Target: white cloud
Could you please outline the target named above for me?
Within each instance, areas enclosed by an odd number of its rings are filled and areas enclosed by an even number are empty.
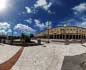
[[[6,29],[10,28],[10,24],[6,22],[0,22],[0,29]]]
[[[76,19],[72,19],[72,18],[62,22],[60,23],[64,23],[61,25],[65,25],[63,24],[66,23],[66,25],[72,26],[76,26],[86,28],[86,22],[85,18],[82,17],[82,21]],[[81,18],[81,17],[80,16],[80,18]]]
[[[81,27],[86,28],[86,3],[82,3],[72,8],[73,11],[74,9],[74,17],[76,18],[71,18],[62,22],[63,24],[66,23],[68,25],[78,26]]]
[[[86,21],[86,16],[81,16],[80,18],[82,21]]]
[[[50,29],[52,26],[52,22],[48,21],[44,23],[42,23],[38,20],[36,19],[34,20],[36,25],[34,25],[40,28],[40,30],[46,29],[44,28],[48,28],[48,25]]]
[[[32,18],[28,18],[30,19],[24,20],[30,24],[32,23]]]
[[[52,4],[50,1],[49,3],[45,0],[37,0],[36,4],[34,4],[34,6],[35,8],[40,7],[47,11],[48,11]]]
[[[9,23],[5,22],[0,22],[0,35],[6,35],[10,32],[12,32],[11,27],[10,29],[11,25]]]
[[[83,22],[77,26],[82,27],[86,28],[86,21]]]
[[[7,32],[4,30],[0,30],[0,35],[7,35]]]
[[[82,3],[76,6],[74,8],[72,8],[74,10],[74,14],[76,14],[74,16],[76,16],[76,18],[78,18],[78,20],[77,19],[75,19],[75,24],[76,24],[76,26],[83,27],[86,28],[86,3]],[[77,15],[77,16],[76,15]]]
[[[79,13],[86,12],[86,3],[82,3],[79,5],[74,7],[74,8],[72,9],[76,11],[73,13],[77,14],[77,11]]]
[[[34,20],[36,25],[35,26],[39,27],[42,31],[45,27],[44,23],[42,23],[38,20],[36,19]]]
[[[18,29],[24,32],[31,32],[29,33],[34,32],[35,32],[35,30],[28,26],[23,24],[17,24],[15,27],[15,29]]]
[[[40,24],[40,21],[36,19],[34,20],[36,24],[37,23]]]
[[[33,6],[37,7],[47,5],[47,1],[45,0],[37,0],[36,4]]]
[[[47,10],[51,7],[52,3],[51,2],[48,4],[43,6],[44,9]]]
[[[51,21],[47,21],[45,24],[46,28],[52,28],[52,22]]]
[[[26,10],[29,15],[32,11],[31,8],[27,7],[25,7]]]
[[[53,12],[50,10],[48,10],[48,13],[51,14],[55,14],[55,12]]]

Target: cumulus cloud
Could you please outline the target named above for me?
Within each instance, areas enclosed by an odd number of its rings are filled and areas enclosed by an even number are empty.
[[[44,9],[44,10],[48,11],[52,4],[52,2],[49,2],[48,4],[47,0],[37,0],[36,4],[34,4],[35,9],[36,8],[39,7]]]
[[[52,26],[52,22],[48,21],[44,23],[42,23],[38,20],[37,19],[33,20],[35,21],[35,26],[39,27],[40,30],[42,30],[46,28],[47,30],[47,28],[51,28]]]
[[[81,27],[86,28],[86,21],[83,21],[82,23],[77,26]]]
[[[33,20],[31,19],[33,18],[28,18],[30,19],[24,20],[28,23],[31,24]]]
[[[52,28],[52,22],[51,21],[47,21],[45,24],[46,28]]]
[[[7,32],[4,30],[0,30],[0,35],[7,35]]]
[[[10,28],[10,24],[6,22],[0,22],[0,29],[6,29]]]
[[[79,18],[83,21],[86,21],[86,15],[82,16]]]
[[[42,31],[45,27],[44,23],[42,23],[38,20],[36,19],[34,20],[36,25],[35,26],[39,27]]]
[[[15,27],[15,29],[18,29],[24,32],[31,32],[29,33],[35,32],[35,30],[28,26],[23,24],[17,24]]]
[[[76,20],[78,21],[77,26],[84,27],[86,27],[86,3],[82,3],[72,8],[74,11],[74,13],[76,17],[77,18],[81,21]]]
[[[47,5],[47,1],[45,0],[37,0],[36,4],[33,6],[37,7]]]
[[[63,23],[62,26],[66,23],[66,25],[73,26],[71,25],[76,26],[86,28],[86,19],[84,18],[80,20],[82,21],[72,18],[67,20],[66,20],[60,23]],[[81,18],[81,17],[80,16],[80,18]],[[60,26],[61,26],[61,25],[60,24]]]
[[[83,13],[86,12],[86,3],[81,3],[81,4],[76,6],[73,8],[72,8],[75,12],[74,11],[75,14],[79,13]]]
[[[0,35],[7,35],[8,31],[9,33],[10,27],[11,25],[9,23],[5,22],[0,22]]]
[[[75,26],[79,26],[77,25],[80,24],[80,20],[79,22],[78,20],[74,18],[69,18],[71,19],[68,19],[59,23],[61,23],[60,27],[61,26],[62,26],[66,24],[67,25],[71,26],[71,25]],[[58,26],[59,26],[59,25],[58,24]]]
[[[47,10],[51,7],[52,3],[51,2],[48,4],[43,6],[44,9]]]
[[[26,10],[29,15],[32,11],[30,7],[25,7]]]

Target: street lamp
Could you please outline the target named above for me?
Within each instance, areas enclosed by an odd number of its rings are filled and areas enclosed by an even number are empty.
[[[11,34],[12,32],[11,37],[11,45],[13,45],[13,38],[14,30],[14,26],[15,25],[11,24],[11,31],[12,29]]]
[[[50,25],[48,21],[48,43],[50,43],[49,38],[50,37],[49,34],[49,25]]]

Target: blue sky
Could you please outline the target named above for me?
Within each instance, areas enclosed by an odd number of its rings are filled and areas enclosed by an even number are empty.
[[[1,3],[3,4],[0,4],[1,8],[0,6],[0,35],[6,34],[11,35],[13,30],[15,36],[16,35],[20,35],[23,31],[26,34],[34,33],[34,34],[39,32],[48,28],[48,23],[51,29],[52,28],[58,26],[63,26],[65,24],[75,26],[84,27],[85,29],[86,25],[86,0],[3,0],[5,1],[3,2],[0,2]],[[6,3],[4,8],[2,10],[2,5],[4,5],[4,3],[5,2]]]

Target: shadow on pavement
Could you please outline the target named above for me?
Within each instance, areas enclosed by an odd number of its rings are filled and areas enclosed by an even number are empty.
[[[86,53],[83,54],[74,56],[65,56],[64,59],[62,67],[62,70],[86,70]]]

